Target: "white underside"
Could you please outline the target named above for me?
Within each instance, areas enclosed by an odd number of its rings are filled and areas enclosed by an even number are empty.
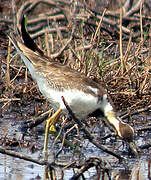
[[[37,82],[41,92],[49,101],[53,107],[54,108],[56,109],[60,107],[64,112],[66,112],[66,108],[62,100],[62,95],[68,104],[77,117],[82,119],[83,118],[84,118],[89,114],[93,112],[97,109],[99,108],[99,104],[97,102],[97,98],[89,94],[87,94],[83,92],[73,88],[74,89],[67,89],[61,92],[61,91],[54,90],[51,88],[49,86],[44,78],[40,78],[40,76]]]

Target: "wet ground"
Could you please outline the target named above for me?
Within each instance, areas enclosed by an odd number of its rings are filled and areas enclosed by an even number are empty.
[[[109,174],[105,173],[104,171],[100,171],[100,179],[117,179],[122,180],[135,179],[140,180],[151,179],[150,171],[151,172],[150,164],[151,166],[150,152],[149,148],[145,149],[141,149],[140,156],[137,158],[132,158],[127,155],[127,150],[122,145],[120,140],[115,141],[114,138],[107,139],[104,143],[105,146],[114,151],[124,156],[126,161],[120,162],[114,157],[108,154],[103,152],[90,143],[87,139],[82,139],[83,135],[84,134],[80,133],[79,141],[82,140],[82,144],[80,141],[80,152],[74,153],[70,148],[64,147],[58,158],[61,163],[70,163],[76,160],[78,161],[82,161],[87,158],[92,157],[100,157],[108,163],[108,164],[105,166],[109,168]],[[32,107],[34,110],[34,105],[32,104],[21,109],[23,115],[25,116],[20,116],[19,109],[17,114],[17,107],[13,106],[4,112],[0,120],[0,124],[1,128],[0,135],[1,148],[3,148],[24,154],[36,159],[42,160],[43,158],[42,149],[43,151],[44,133],[44,122],[31,130],[28,130],[24,135],[24,140],[19,141],[22,136],[23,132],[21,128],[24,123],[29,117],[29,115],[26,117],[28,111],[32,111]],[[37,164],[13,157],[6,155],[0,154],[0,179],[8,179],[12,180],[16,179],[19,180],[44,179],[45,175],[45,167]],[[77,170],[76,168],[65,168],[55,167],[55,175],[56,179],[70,179],[74,175]],[[150,131],[143,131],[143,132],[136,134],[136,142],[138,146],[141,146],[150,143]],[[133,117],[137,121],[135,129],[145,126],[149,121],[149,115],[144,123],[143,113],[141,116],[137,116]],[[95,168],[91,168],[83,174],[86,179],[97,179],[98,173]],[[103,130],[98,125],[94,123],[93,133],[99,138],[100,134],[100,130]],[[49,140],[49,150],[51,150],[55,138],[51,136]],[[61,145],[59,142],[54,145],[54,152],[58,151]],[[53,156],[50,151],[49,161],[53,160]],[[106,127],[103,131],[109,132]],[[19,145],[18,142],[22,142]],[[16,109],[16,112],[13,110]]]

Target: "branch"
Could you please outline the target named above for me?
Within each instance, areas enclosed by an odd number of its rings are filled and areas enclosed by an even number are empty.
[[[91,158],[87,159],[78,172],[74,174],[70,180],[76,180],[80,178],[80,176],[82,176],[84,172],[85,172],[92,167],[96,167],[97,170],[99,166],[99,169],[103,169],[103,171],[107,173],[109,176],[108,170],[110,169],[105,168],[105,165],[108,164],[101,159],[102,158],[94,157],[89,157]],[[109,178],[110,180],[110,177]]]
[[[0,148],[0,153],[3,154],[9,155],[17,158],[25,160],[31,162],[41,165],[53,166],[52,165],[52,163],[49,163],[45,161],[36,160],[32,158],[29,156],[27,156],[23,154],[9,150],[6,150],[2,148]]]
[[[69,113],[72,117],[75,122],[76,123],[77,123],[80,128],[85,134],[87,138],[88,138],[91,143],[92,143],[97,147],[103,151],[109,154],[114,156],[120,160],[122,160],[125,158],[123,157],[118,154],[115,154],[117,153],[111,151],[105,147],[98,143],[98,141],[93,137],[95,136],[92,136],[88,130],[82,122],[77,118],[75,116],[71,109],[66,102],[63,96],[62,95],[62,99],[65,105],[67,110],[68,110]]]

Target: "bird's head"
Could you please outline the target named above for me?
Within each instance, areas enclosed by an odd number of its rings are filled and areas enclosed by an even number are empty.
[[[134,140],[134,130],[129,124],[125,123],[119,119],[118,118],[119,122],[119,129],[117,129],[117,133],[119,137],[125,141],[128,145],[131,153],[132,154],[135,156],[139,155],[138,154],[138,148],[135,143]]]
[[[134,141],[134,129],[128,124],[124,122],[118,117],[116,115],[114,111],[110,111],[106,113],[106,119],[107,123],[115,132],[118,137],[123,140],[128,144],[130,151],[132,155],[137,156],[138,154],[138,149]]]

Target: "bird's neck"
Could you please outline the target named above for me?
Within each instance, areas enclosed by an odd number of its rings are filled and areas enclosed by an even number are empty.
[[[119,137],[120,136],[121,138],[120,127],[120,123],[121,123],[120,119],[117,119],[115,112],[112,110],[107,112],[106,111],[105,116],[106,116],[108,125],[113,127],[116,131]]]

